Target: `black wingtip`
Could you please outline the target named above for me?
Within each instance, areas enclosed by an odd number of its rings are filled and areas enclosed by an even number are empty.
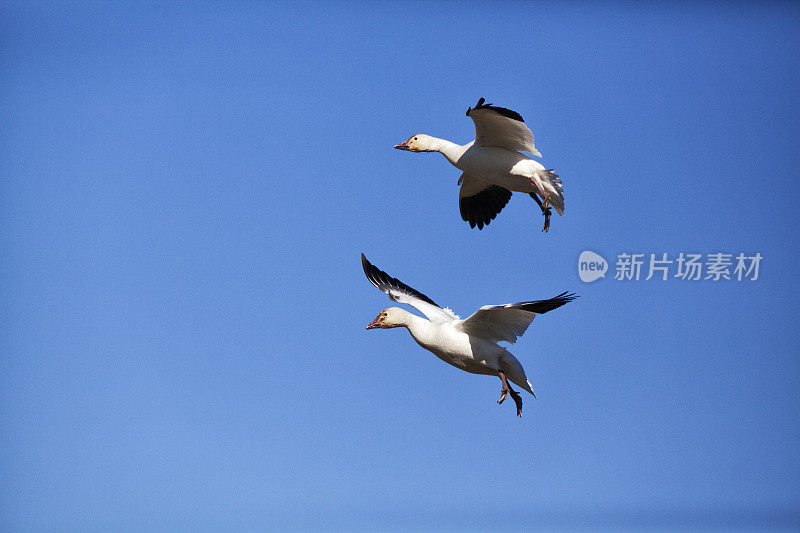
[[[578,295],[566,291],[550,299],[533,302],[521,306],[521,309],[539,314],[542,314],[558,308],[578,298]]]
[[[361,255],[362,262],[362,266],[365,274],[370,281],[374,283],[378,281],[376,278],[376,274],[380,272],[380,270],[369,262],[363,252]]]
[[[475,107],[467,109],[467,117],[472,110],[484,109],[491,110],[507,118],[518,121],[524,123],[524,119],[520,114],[515,111],[506,108],[493,106],[491,103],[485,105],[485,99],[481,97]]]
[[[568,290],[550,299],[549,301],[558,301],[560,306],[575,300],[580,297],[574,293],[570,293]]]
[[[475,109],[477,109],[481,107],[485,101],[485,100],[482,96],[478,101],[475,107]],[[472,110],[473,108],[469,106],[466,112],[466,115],[469,116],[469,114]]]
[[[361,253],[362,267],[367,278],[374,284],[378,285],[379,280],[379,276],[380,270],[369,262],[363,253]]]
[[[407,285],[398,279],[391,276],[368,261],[362,252],[362,265],[366,276],[370,282],[382,291],[388,293],[388,288],[400,289],[418,298],[435,306],[440,307],[433,300],[418,291]],[[391,299],[396,301],[390,294]]]
[[[506,206],[512,195],[511,191],[497,185],[492,185],[472,196],[459,198],[459,207],[462,219],[470,224],[471,229],[477,226],[480,231],[484,226],[488,226],[491,221],[495,219],[502,209]]]

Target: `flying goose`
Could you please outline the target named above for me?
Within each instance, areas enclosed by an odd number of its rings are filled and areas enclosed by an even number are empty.
[[[461,170],[459,204],[462,219],[474,227],[482,228],[490,223],[510,200],[513,191],[528,193],[537,203],[546,219],[542,231],[547,232],[550,226],[551,206],[562,216],[564,211],[564,200],[561,181],[552,169],[546,169],[543,165],[520,152],[526,151],[535,156],[542,157],[534,145],[534,136],[518,112],[484,103],[486,99],[480,98],[476,106],[467,110],[466,115],[474,121],[477,139],[467,144],[461,145],[442,139],[423,134],[412,135],[406,142],[395,145],[396,149],[414,152],[441,152],[449,162]]]
[[[565,292],[546,300],[484,306],[467,318],[463,320],[449,309],[438,306],[433,300],[371,264],[362,252],[362,266],[369,281],[393,301],[412,306],[428,318],[424,318],[397,307],[390,307],[380,312],[374,320],[367,325],[365,329],[406,327],[416,342],[445,362],[469,373],[499,376],[501,383],[501,396],[497,403],[501,405],[509,393],[516,404],[517,415],[522,416],[522,397],[509,385],[509,381],[536,396],[520,362],[507,350],[496,343],[503,341],[514,343],[526,330],[536,316],[557,308],[575,299],[576,295]]]

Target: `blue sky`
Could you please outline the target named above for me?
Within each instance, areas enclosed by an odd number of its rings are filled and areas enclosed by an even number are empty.
[[[0,523],[4,530],[64,530],[467,529],[791,529],[800,526],[800,355],[798,303],[800,136],[800,9],[792,3],[116,3],[3,3],[0,7],[1,117],[0,148],[0,332]],[[537,320],[512,350],[523,363],[540,398],[526,397],[522,420],[508,403],[498,407],[499,379],[459,372],[418,347],[404,330],[364,331],[364,326],[390,302],[363,277],[360,254],[462,316],[482,305],[543,298],[571,289],[582,298]],[[520,111],[536,135],[536,146],[565,182],[566,212],[542,235],[540,214],[529,198],[517,195],[485,231],[472,230],[458,217],[456,171],[439,154],[407,154],[391,147],[419,131],[464,143],[474,138],[473,124],[463,113],[480,98]],[[620,253],[760,253],[764,257],[758,281],[615,281],[613,262]],[[588,285],[578,280],[577,257],[585,249],[607,257],[613,274]]]

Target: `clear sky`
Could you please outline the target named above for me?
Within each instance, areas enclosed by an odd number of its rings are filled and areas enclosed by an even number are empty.
[[[167,3],[3,2],[0,6],[0,448],[0,529],[22,531],[349,529],[382,530],[789,529],[800,527],[800,261],[800,32],[798,3],[415,3]],[[511,401],[497,407],[499,379],[459,372],[418,347],[404,330],[363,330],[389,300],[364,279],[359,253],[381,268],[466,317],[481,305],[545,298],[570,289],[581,298],[538,319],[511,350],[524,364],[539,398],[526,395],[524,418],[516,418]],[[463,113],[480,98],[521,112],[534,133],[545,164],[563,177],[567,211],[542,235],[542,217],[530,198],[518,194],[486,230],[472,230],[458,217],[456,170],[439,154],[409,154],[391,147],[420,131],[462,143],[474,138],[473,124]],[[617,280],[613,276],[618,253],[762,254],[758,280]],[[577,258],[590,249],[609,260],[607,278],[584,284],[578,277]]]

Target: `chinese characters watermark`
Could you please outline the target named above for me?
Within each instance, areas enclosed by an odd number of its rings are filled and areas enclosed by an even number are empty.
[[[677,279],[687,281],[709,280],[715,282],[724,280],[747,281],[756,281],[759,276],[759,270],[763,257],[759,252],[752,255],[717,252],[706,254],[680,252],[676,255],[648,253],[619,253],[616,260],[614,279],[620,281],[641,281]],[[608,266],[606,260],[596,252],[585,251],[579,256],[578,267],[579,276],[583,282],[591,282],[605,276]]]

